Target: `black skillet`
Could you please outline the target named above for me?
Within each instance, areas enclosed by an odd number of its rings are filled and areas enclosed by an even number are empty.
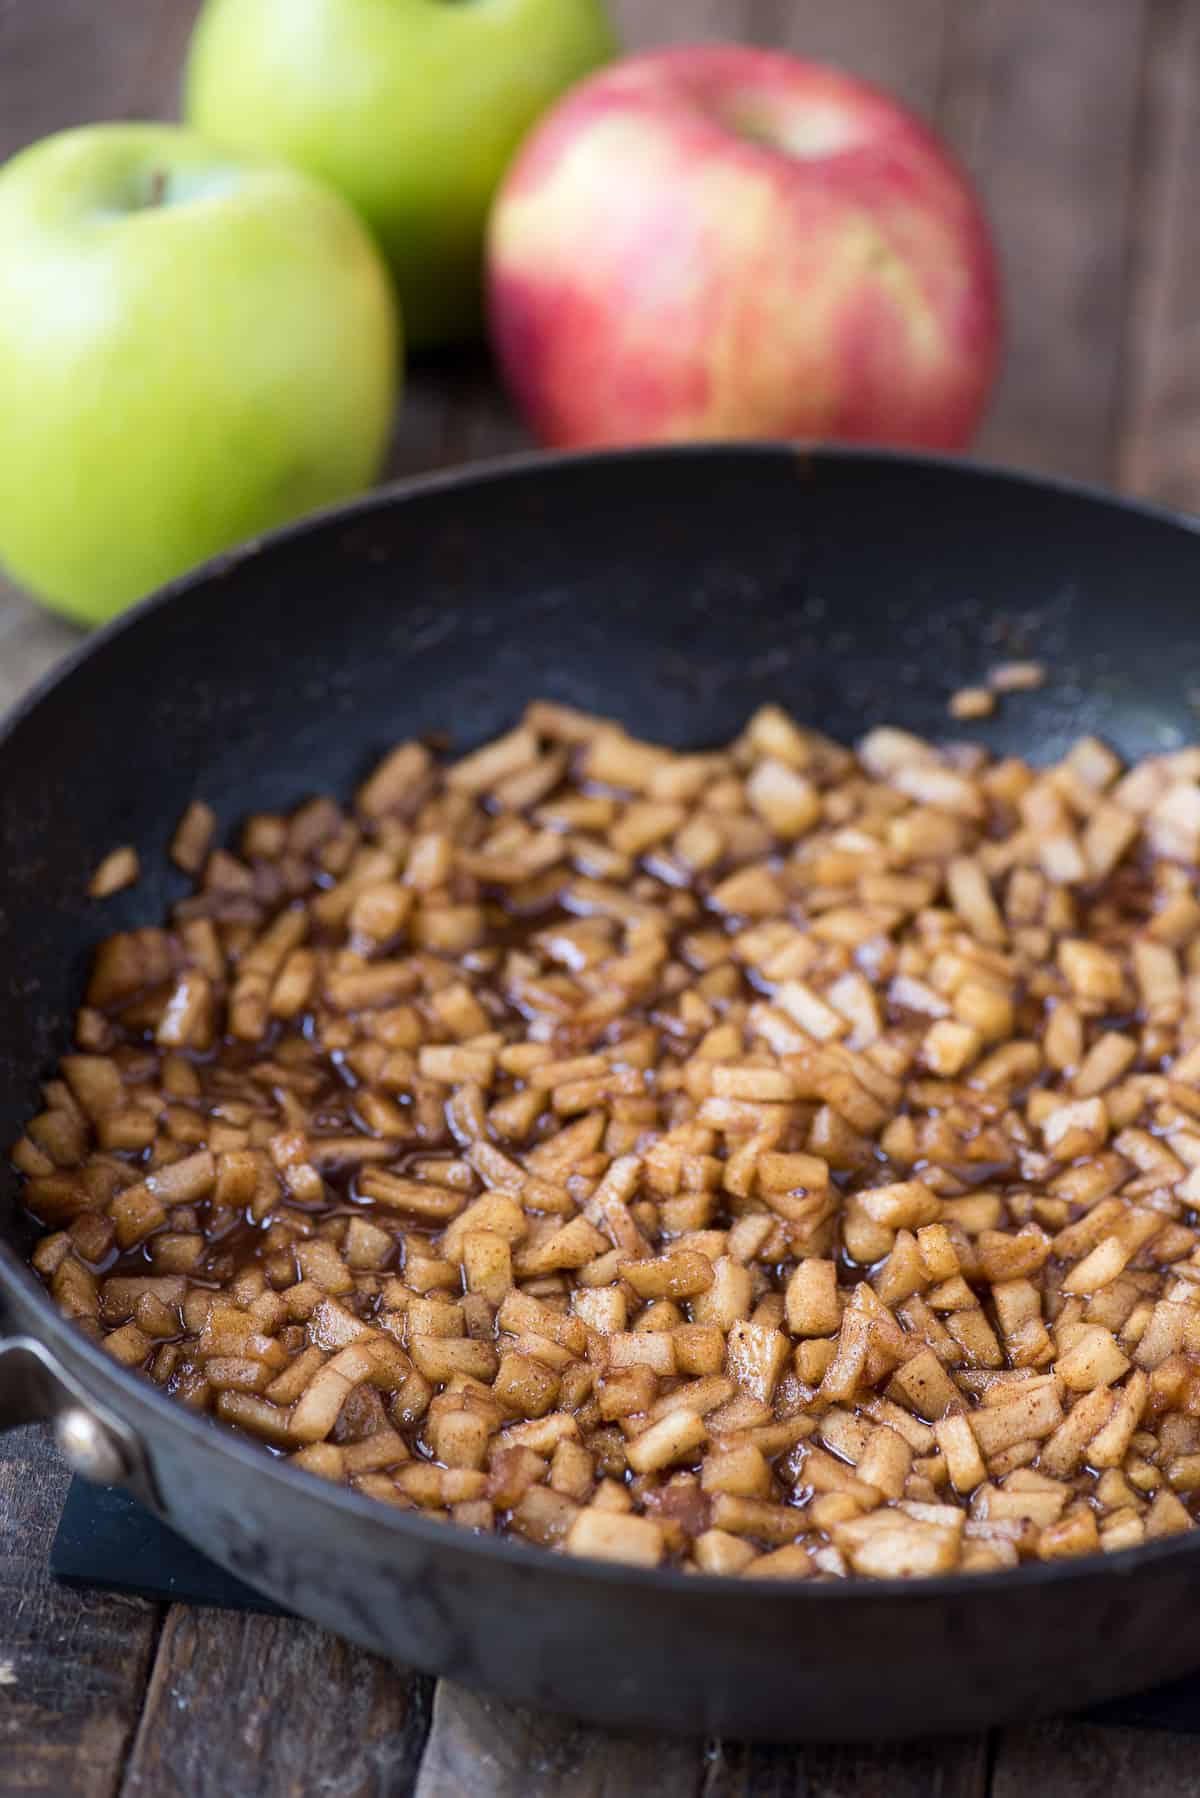
[[[633,731],[681,746],[724,741],[767,698],[846,740],[880,720],[946,736],[948,695],[999,658],[1035,654],[1052,670],[1045,690],[1011,699],[975,732],[995,748],[1048,758],[1092,730],[1132,757],[1196,738],[1200,655],[1200,537],[1182,521],[1075,489],[892,455],[718,447],[524,463],[434,478],[300,527],[185,580],[94,641],[11,718],[0,739],[0,1141],[13,1142],[68,1034],[92,943],[115,928],[157,920],[183,886],[162,853],[171,826],[194,793],[208,798],[229,828],[247,811],[287,807],[315,790],[347,792],[381,748],[410,733],[449,730],[463,749],[503,729],[532,695],[548,695],[621,718]],[[1108,1557],[910,1584],[743,1583],[589,1564],[459,1532],[324,1485],[183,1410],[107,1357],[60,1318],[28,1270],[14,1180],[0,1175],[0,1297],[10,1341],[0,1348],[0,1425],[53,1415],[74,1464],[127,1482],[197,1546],[286,1605],[395,1660],[607,1723],[754,1737],[842,1739],[976,1727],[1039,1711],[1076,1708],[1200,1665],[1200,1537],[1188,1536]],[[83,898],[88,873],[111,846],[136,843],[148,876],[101,908]]]

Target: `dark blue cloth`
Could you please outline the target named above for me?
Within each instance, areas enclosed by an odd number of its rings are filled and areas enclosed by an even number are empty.
[[[98,1587],[164,1601],[284,1614],[281,1608],[200,1553],[124,1492],[114,1488],[101,1488],[76,1478],[69,1490],[50,1555],[50,1573],[68,1584]]]

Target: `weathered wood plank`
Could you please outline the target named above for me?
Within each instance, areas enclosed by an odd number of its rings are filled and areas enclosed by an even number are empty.
[[[798,55],[832,63],[881,86],[899,100],[926,116],[934,114],[941,86],[950,0],[895,0],[888,6],[877,0],[839,0],[834,6],[823,0],[750,0],[747,34],[756,42],[775,44]]]
[[[996,460],[1102,481],[1113,477],[1139,70],[1148,0],[964,0],[952,11],[941,125],[978,182],[995,228],[1005,271],[1008,309],[1008,354],[1001,385],[977,448]]]
[[[161,1609],[142,1600],[63,1588],[50,1581],[45,1565],[69,1476],[42,1431],[24,1430],[4,1439],[0,1449],[0,1764],[0,1798],[21,1798],[44,1793],[49,1798],[113,1798],[138,1718]]]
[[[1200,265],[1196,222],[1200,217],[1200,0],[1155,0],[1151,19],[1142,106],[1141,155],[1136,177],[1130,311],[1125,362],[1126,388],[1118,471],[1121,485],[1136,494],[1200,512]]]
[[[949,0],[840,0],[833,6],[826,0],[654,0],[609,0],[624,46],[630,49],[716,38],[787,48],[798,55],[837,63],[855,74],[881,84],[906,103],[925,113],[932,112],[939,92]]]
[[[1155,1731],[1085,1725],[1067,1720],[1050,1722],[1025,1730],[1005,1732],[997,1740],[991,1798],[1036,1798],[1043,1793],[1058,1798],[1172,1798],[1191,1798],[1200,1787],[1200,1737]]]
[[[25,145],[50,132],[97,119],[168,116],[175,111],[179,69],[190,28],[202,0],[108,0],[100,7],[87,0],[65,0],[27,5],[16,2],[0,5],[0,69],[5,70],[0,108],[0,162]]]
[[[443,1680],[438,1684],[433,1707],[433,1722],[414,1798],[561,1798],[650,1798],[693,1798],[702,1788],[705,1759],[702,1744],[655,1736],[617,1734],[493,1699]]]
[[[488,1698],[443,1681],[436,1691],[432,1728],[414,1798],[542,1798],[566,1791],[574,1798],[625,1798],[626,1794],[654,1793],[655,1798],[819,1798],[986,1798],[987,1758],[985,1737],[884,1746],[751,1746],[619,1733],[584,1726]]]
[[[428,1726],[430,1681],[404,1674],[312,1625],[290,1619],[170,1607],[141,1721],[121,1790],[122,1798],[292,1798],[318,1792],[329,1798],[401,1798],[411,1792]]]
[[[531,440],[509,404],[482,348],[417,361],[408,372],[385,477],[399,478],[463,462],[506,455],[531,446]]]
[[[37,606],[0,575],[0,713],[6,711],[58,660],[82,640],[82,633],[63,620]]]
[[[723,1744],[709,1751],[698,1798],[986,1798],[988,1787],[987,1739],[982,1735],[966,1738],[879,1745],[816,1746],[801,1748]]]
[[[648,48],[670,42],[685,42],[716,38],[745,39],[749,34],[747,28],[748,9],[754,0],[608,0],[608,6],[625,50]]]

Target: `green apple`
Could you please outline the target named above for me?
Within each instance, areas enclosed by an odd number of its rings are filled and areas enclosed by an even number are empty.
[[[99,622],[185,569],[249,537],[362,489],[375,477],[387,445],[397,381],[399,334],[388,273],[361,222],[339,197],[301,173],[218,150],[194,133],[170,126],[113,123],[64,132],[17,155],[0,173],[0,560],[46,602],[84,622]]]
[[[395,273],[409,344],[424,347],[474,335],[480,328],[482,240],[490,200],[518,143],[539,115],[564,89],[612,55],[616,44],[599,0],[208,0],[192,40],[185,82],[185,109],[190,122],[218,142],[279,157],[324,179],[352,202],[373,230]]]

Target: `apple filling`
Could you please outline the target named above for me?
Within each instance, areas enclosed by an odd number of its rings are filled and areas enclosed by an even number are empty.
[[[395,1506],[574,1554],[764,1578],[910,1577],[1121,1549],[1192,1528],[1200,1463],[1200,749],[1152,757],[1129,771],[1095,738],[1047,769],[878,727],[852,753],[768,706],[723,750],[677,754],[561,704],[535,703],[512,732],[450,765],[417,741],[395,748],[344,809],[327,798],[245,822],[235,851],[216,846],[213,814],[190,807],[172,850],[197,883],[166,924],[113,936],[98,950],[76,1038],[14,1154],[40,1235],[32,1260],[59,1305],[121,1362],[308,1472]]]

